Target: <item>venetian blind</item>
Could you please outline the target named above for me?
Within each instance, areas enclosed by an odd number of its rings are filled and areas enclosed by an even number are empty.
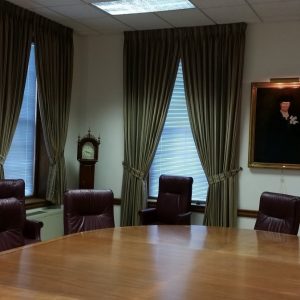
[[[188,176],[193,177],[194,181],[193,186],[193,192],[192,196],[193,200],[206,201],[208,186],[207,180],[200,162],[192,134],[187,109],[185,95],[184,84],[181,64],[180,63],[178,70],[177,76],[170,104],[167,116],[159,144],[149,172],[149,196],[153,197],[157,197],[158,193],[158,188],[159,176],[162,174]]]
[[[34,173],[35,151],[36,121],[37,97],[36,71],[35,64],[34,45],[32,46],[30,56],[25,88],[21,110],[17,126],[9,152],[4,165],[5,179],[23,179],[25,182],[25,195],[28,196],[32,195],[34,190]]]

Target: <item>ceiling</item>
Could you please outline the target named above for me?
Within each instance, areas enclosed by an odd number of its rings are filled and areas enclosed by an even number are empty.
[[[82,35],[88,35],[111,34],[120,33],[124,31],[193,26],[198,26],[241,22],[252,23],[280,22],[291,21],[300,21],[300,0],[190,0],[197,8],[185,10],[162,12],[112,16],[94,7],[91,3],[98,0],[7,0],[17,5],[28,9],[66,26],[73,28],[76,33]]]

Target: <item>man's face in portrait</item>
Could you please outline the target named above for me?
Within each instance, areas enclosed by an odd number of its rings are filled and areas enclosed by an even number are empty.
[[[283,101],[280,103],[280,107],[281,111],[286,112],[288,112],[290,105],[290,101]]]

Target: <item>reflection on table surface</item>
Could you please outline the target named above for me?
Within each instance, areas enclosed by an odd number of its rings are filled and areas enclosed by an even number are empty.
[[[99,230],[72,235],[34,245],[0,253],[0,286],[1,290],[0,299],[10,299],[259,299],[300,299],[300,289],[299,238],[295,236],[269,232],[200,226],[142,226]]]

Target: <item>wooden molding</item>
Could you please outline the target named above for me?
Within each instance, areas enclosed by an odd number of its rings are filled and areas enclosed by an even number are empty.
[[[238,210],[238,216],[241,217],[256,218],[257,216],[258,211],[253,210],[239,209]]]
[[[44,207],[51,206],[51,202],[41,198],[26,198],[25,201],[25,206],[26,210],[28,209],[39,208]]]
[[[45,200],[46,199],[37,199],[30,198],[26,199],[26,209],[36,208],[41,207],[49,206],[50,202]],[[254,210],[238,209],[238,217],[256,218],[257,216],[257,211]],[[192,212],[203,213],[204,213],[205,209],[205,204],[192,204],[191,209]],[[153,200],[152,201],[148,201],[148,207],[156,207],[156,202],[157,201]],[[114,205],[121,205],[121,199],[119,198],[114,198]]]
[[[114,198],[114,205],[121,205],[121,199],[119,198]]]
[[[239,217],[256,218],[257,216],[257,211],[254,210],[238,209],[238,211],[237,213]],[[197,204],[192,204],[191,207],[191,211],[193,212],[204,213],[205,209],[205,204],[195,205]],[[148,201],[148,207],[156,207],[156,201],[152,200],[154,201]]]

